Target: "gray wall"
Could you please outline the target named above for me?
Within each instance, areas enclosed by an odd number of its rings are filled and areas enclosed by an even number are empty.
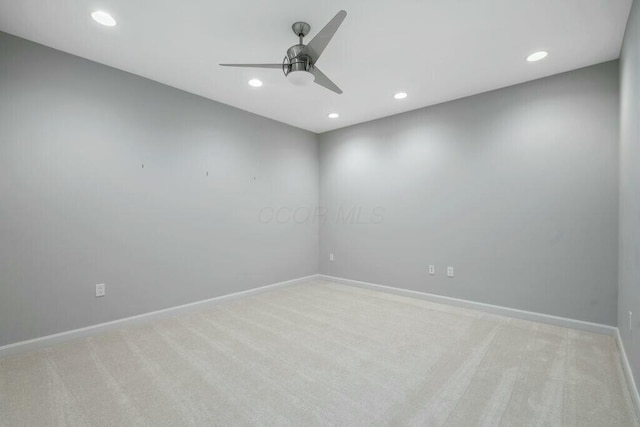
[[[264,206],[317,206],[318,196],[317,135],[237,110],[148,80],[0,33],[0,346],[14,342],[312,274],[318,273],[318,229],[312,222],[260,223],[258,214]],[[95,283],[107,283],[107,297],[94,298]]]
[[[0,345],[221,295],[315,273],[322,273],[613,325],[617,314],[618,147],[618,64],[612,62],[324,134],[316,135],[252,115],[148,80],[0,33]],[[638,283],[637,248],[623,238],[628,233],[639,238],[637,182],[631,161],[639,158],[637,113],[637,46],[627,39],[623,61],[623,150],[623,195],[621,218],[621,317],[634,306],[640,320],[637,286],[631,293],[631,282]],[[302,209],[299,220],[265,221],[264,208]],[[305,220],[304,210],[317,206],[319,196],[327,211],[319,233],[315,220]],[[621,329],[626,344],[638,362],[638,345],[633,346],[629,332]],[[94,284],[107,282],[107,297],[94,298]],[[455,279],[444,277],[447,264],[455,267]],[[437,265],[437,275],[428,276],[428,264]],[[335,263],[327,261],[330,251],[336,255]],[[636,37],[638,7],[634,6]]]
[[[620,166],[620,202],[619,291],[619,315],[618,326],[637,384],[640,385],[640,3],[636,0],[633,5],[629,19],[621,55],[621,103]],[[633,313],[633,329],[629,328],[629,310]]]
[[[323,134],[320,139],[320,204],[328,211],[320,232],[320,269],[323,274],[455,297],[611,325],[617,322],[618,174],[618,65],[615,61]],[[455,279],[446,279],[446,265],[455,267]],[[428,275],[428,264],[437,266],[437,275]],[[335,262],[327,260],[330,252],[335,253]]]

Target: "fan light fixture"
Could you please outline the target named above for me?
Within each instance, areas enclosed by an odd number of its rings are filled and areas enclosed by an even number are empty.
[[[309,72],[305,71],[292,71],[287,74],[287,79],[295,85],[300,86],[305,86],[311,84],[315,80],[314,75]]]
[[[526,58],[528,62],[535,62],[543,59],[548,56],[548,52],[544,51],[539,51],[531,54]]]
[[[112,27],[116,25],[117,23],[115,19],[109,14],[106,12],[99,10],[98,11],[94,11],[91,15],[92,18],[97,22],[105,26]]]
[[[263,82],[261,80],[257,79],[252,79],[248,81],[248,84],[253,87],[259,87],[263,86]]]

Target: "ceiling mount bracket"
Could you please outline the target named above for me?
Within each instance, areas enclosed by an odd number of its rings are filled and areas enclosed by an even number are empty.
[[[311,28],[309,24],[305,22],[296,22],[292,25],[292,29],[295,35],[299,37],[304,37],[309,33]]]

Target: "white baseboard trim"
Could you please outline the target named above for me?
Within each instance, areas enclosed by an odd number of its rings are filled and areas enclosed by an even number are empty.
[[[618,329],[616,332],[616,340],[620,354],[621,361],[624,374],[626,378],[630,393],[638,419],[640,420],[640,394],[632,372],[630,364]]]
[[[59,343],[92,335],[134,324],[147,322],[151,320],[168,317],[187,312],[205,308],[245,296],[252,295],[279,288],[318,279],[320,275],[316,274],[308,276],[251,289],[208,299],[150,312],[72,330],[14,343],[0,347],[0,357],[51,346]]]
[[[614,336],[617,332],[617,328],[612,326],[566,318],[534,312],[527,311],[461,299],[405,289],[336,277],[321,274],[319,278],[348,285],[371,289],[419,299],[471,309],[505,316],[575,329],[585,331],[609,335]]]

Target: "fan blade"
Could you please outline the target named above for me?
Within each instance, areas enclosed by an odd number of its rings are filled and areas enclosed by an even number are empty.
[[[240,67],[259,68],[282,69],[283,65],[284,64],[219,64],[220,66],[231,67]]]
[[[342,94],[344,92],[334,83],[316,67],[311,67],[310,71],[314,76],[314,82],[338,94]]]
[[[329,22],[306,46],[303,50],[304,53],[310,56],[313,60],[313,62],[317,61],[320,56],[326,47],[327,46],[347,15],[347,11],[341,10]]]

